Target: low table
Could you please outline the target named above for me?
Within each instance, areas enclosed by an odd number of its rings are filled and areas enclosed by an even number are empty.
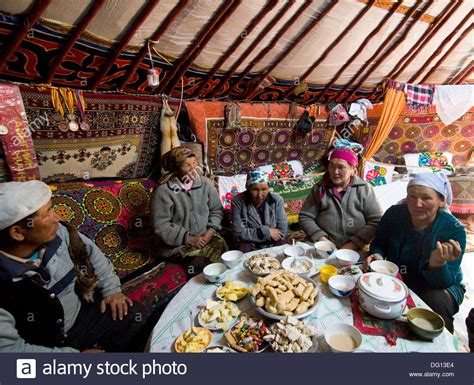
[[[189,281],[186,284],[168,305],[153,330],[150,340],[150,352],[174,352],[174,340],[189,327],[188,309],[191,309],[196,316],[209,298],[215,299],[215,292],[217,285],[207,282],[202,273]],[[349,298],[342,298],[336,297],[329,291],[328,287],[320,282],[319,275],[313,277],[319,285],[320,293],[320,301],[316,310],[303,320],[316,328],[319,345],[316,350],[320,352],[328,351],[328,347],[324,342],[324,330],[331,324],[342,322],[353,325],[353,317]],[[386,341],[385,337],[363,334],[363,341],[359,351],[384,352],[456,352],[453,337],[445,328],[442,334],[431,342],[416,340],[397,339],[397,346],[390,346]],[[255,281],[253,276],[242,264],[228,271],[225,280],[231,279],[246,282],[249,286]],[[256,310],[248,296],[236,303],[240,310],[248,315],[262,317]],[[266,253],[272,256],[282,256],[285,245],[244,254],[244,260],[255,254]],[[223,331],[214,331],[211,346],[220,345],[227,345]],[[314,257],[316,267],[315,271],[317,275],[318,267],[324,264],[333,263],[333,256],[325,260]],[[429,308],[417,295],[410,291],[413,299],[417,307]],[[297,245],[305,248],[307,256],[315,256],[315,249],[310,245],[299,243]],[[266,319],[268,323],[274,321]]]

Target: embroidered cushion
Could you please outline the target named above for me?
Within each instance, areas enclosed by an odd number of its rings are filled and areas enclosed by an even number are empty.
[[[370,162],[371,161],[366,161],[364,167],[363,179],[368,183],[373,186],[378,186],[387,184],[391,183],[393,176],[395,166],[378,165],[378,164]]]
[[[437,172],[441,171],[449,175],[453,174],[454,170],[452,163],[453,154],[448,152],[434,152],[432,153],[426,152],[422,153],[405,154],[404,157],[406,166],[409,174],[414,174],[426,172]]]

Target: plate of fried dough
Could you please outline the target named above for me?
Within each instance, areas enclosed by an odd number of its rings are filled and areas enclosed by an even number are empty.
[[[255,305],[258,312],[263,315],[271,319],[282,320],[289,316],[299,319],[305,318],[316,310],[320,297],[319,289],[317,283],[309,277],[302,277],[284,270],[278,270],[262,278],[258,278],[257,283],[250,288],[251,300]]]

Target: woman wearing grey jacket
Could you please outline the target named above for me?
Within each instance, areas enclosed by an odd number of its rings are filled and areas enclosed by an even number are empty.
[[[287,218],[284,209],[284,203],[283,198],[276,194],[269,191],[268,175],[262,171],[256,170],[251,170],[247,176],[247,190],[233,198],[231,204],[233,232],[239,246],[238,247],[243,253],[265,248],[285,244],[288,230]]]
[[[350,148],[338,148],[336,143],[336,149],[330,153],[328,171],[324,176],[320,184],[314,186],[307,198],[299,215],[299,223],[301,227],[312,242],[330,240],[339,248],[357,250],[362,250],[367,246],[374,236],[379,222],[382,215],[382,211],[371,186],[355,175],[358,159],[357,154]]]
[[[198,274],[207,263],[220,261],[221,254],[228,250],[225,240],[217,234],[221,227],[221,222],[223,218],[223,209],[217,191],[210,180],[199,175],[196,171],[197,166],[195,154],[185,147],[177,147],[165,154],[162,160],[162,166],[167,172],[160,180],[152,198],[151,206],[153,226],[160,243],[158,249],[159,255],[166,258],[172,257],[179,260],[183,259],[185,264],[191,267],[186,271],[191,275]]]

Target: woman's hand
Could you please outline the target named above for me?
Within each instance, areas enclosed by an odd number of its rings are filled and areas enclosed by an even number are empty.
[[[100,304],[100,310],[103,314],[106,310],[107,306],[109,306],[111,311],[112,319],[115,321],[118,317],[121,321],[128,313],[128,306],[133,306],[133,301],[122,293],[115,293],[117,294],[112,294],[103,298]]]
[[[216,232],[212,229],[208,229],[206,232],[201,235],[198,236],[194,235],[188,235],[186,239],[186,244],[190,246],[201,248],[205,247],[209,242],[212,238]]]
[[[279,229],[274,228],[270,228],[269,230],[270,236],[272,239],[273,240],[276,242],[280,241],[282,239],[283,235]]]
[[[460,243],[450,238],[447,242],[442,242],[438,241],[436,244],[436,247],[431,254],[429,261],[429,269],[443,266],[446,262],[451,261],[455,261],[460,257],[461,253],[461,248]]]
[[[324,237],[319,238],[318,242],[325,241],[330,241],[327,237],[323,236]]]
[[[376,253],[368,256],[364,261],[363,267],[367,270],[368,269],[371,262],[375,260],[383,260],[383,259],[382,255]]]
[[[205,232],[205,233],[200,236],[206,241],[206,244],[211,241],[211,240],[216,233],[214,229],[210,228]]]
[[[201,237],[193,235],[187,235],[186,242],[187,245],[195,247],[199,247],[200,239]]]

